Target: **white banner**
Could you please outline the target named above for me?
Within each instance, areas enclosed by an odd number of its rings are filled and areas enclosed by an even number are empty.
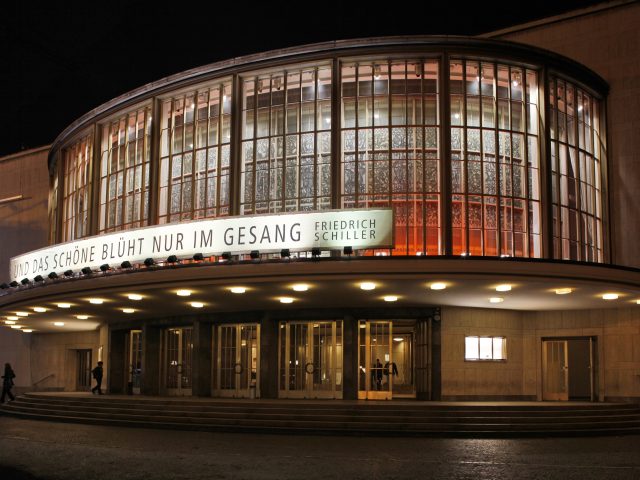
[[[10,262],[10,279],[19,281],[24,278],[31,279],[38,275],[46,276],[51,272],[61,273],[68,270],[78,271],[85,267],[96,269],[102,265],[119,266],[125,259],[132,263],[142,262],[147,258],[164,260],[172,254],[180,258],[189,258],[198,253],[208,256],[229,252],[233,254],[241,254],[256,250],[262,253],[278,252],[286,248],[292,251],[303,251],[318,247],[322,249],[341,249],[347,245],[355,249],[374,248],[389,248],[393,246],[393,215],[391,209],[358,209],[288,214],[248,216],[205,220],[136,229],[88,238],[38,250],[12,258]]]

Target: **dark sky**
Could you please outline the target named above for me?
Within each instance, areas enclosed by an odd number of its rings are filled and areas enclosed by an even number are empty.
[[[108,100],[147,83],[192,67],[251,53],[321,41],[373,36],[420,34],[446,34],[473,35],[599,3],[595,1],[559,0],[554,1],[518,0],[492,2],[482,0],[464,7],[458,2],[443,0],[437,3],[429,0],[391,1],[387,10],[377,6],[379,2],[347,1],[252,2],[233,0],[212,0],[202,5],[174,0],[170,6],[162,6],[165,2],[144,2],[133,0],[86,1],[78,5],[68,0],[43,2],[41,7],[28,0],[8,0],[0,8],[0,93],[2,100],[0,132],[0,156],[51,143],[64,128],[85,113]]]

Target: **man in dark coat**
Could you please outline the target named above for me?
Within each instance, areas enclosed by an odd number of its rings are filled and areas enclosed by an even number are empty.
[[[95,387],[91,390],[93,394],[98,394],[102,395],[103,393],[101,389],[101,385],[103,376],[103,362],[99,360],[96,367],[92,370],[92,374],[97,383]]]

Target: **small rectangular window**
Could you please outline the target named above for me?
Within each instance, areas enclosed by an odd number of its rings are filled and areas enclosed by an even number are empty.
[[[493,337],[467,336],[465,339],[465,361],[502,361],[506,360],[506,337]]]

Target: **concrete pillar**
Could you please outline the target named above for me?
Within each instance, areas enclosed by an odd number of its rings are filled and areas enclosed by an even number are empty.
[[[212,389],[212,324],[200,321],[195,321],[193,327],[193,362],[192,369],[193,395],[196,396],[210,397]]]
[[[121,330],[110,330],[109,335],[109,344],[110,348],[108,354],[107,371],[105,371],[108,383],[106,383],[108,393],[119,394],[126,393],[125,387],[127,380],[127,376],[128,362],[126,362],[126,339],[128,332]]]
[[[160,391],[160,377],[161,371],[160,367],[161,351],[161,329],[146,325],[144,325],[142,332],[142,365],[141,392],[145,395],[159,395]]]
[[[436,315],[434,321],[432,322],[431,337],[431,363],[432,369],[431,373],[432,385],[431,384],[432,393],[431,400],[441,400],[442,381],[441,374],[442,363],[441,336],[441,324],[442,320],[440,315]]]
[[[343,323],[343,399],[354,400],[358,398],[358,321],[351,316],[345,316]]]
[[[265,315],[260,322],[260,380],[260,392],[261,398],[278,398],[278,322]]]

